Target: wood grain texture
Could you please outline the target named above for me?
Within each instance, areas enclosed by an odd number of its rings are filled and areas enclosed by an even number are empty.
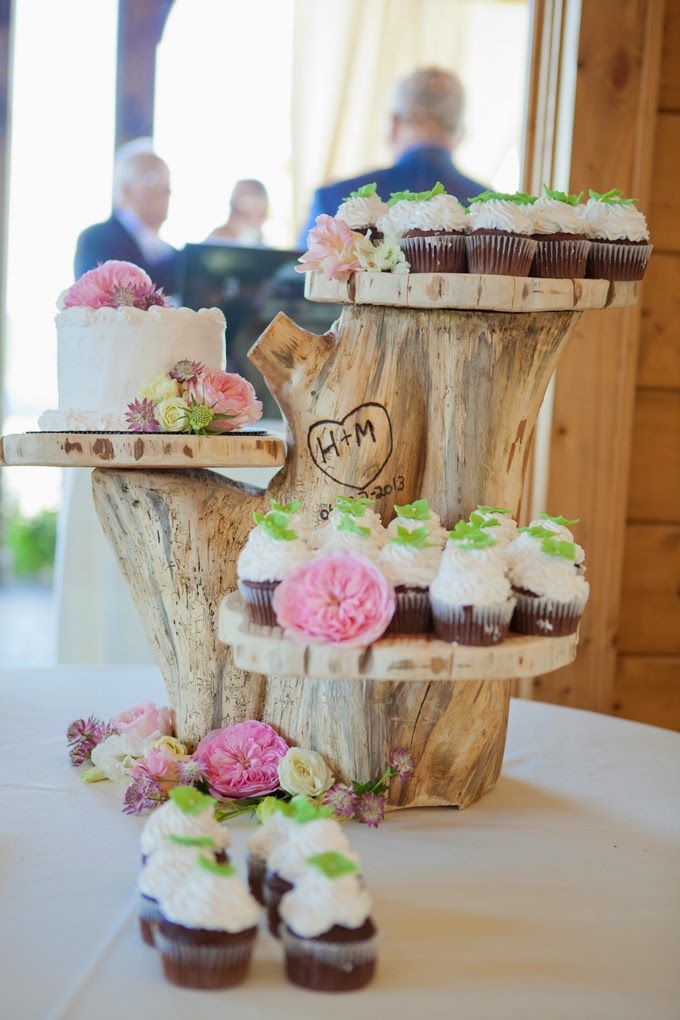
[[[633,425],[631,462],[628,507],[628,516],[636,521],[648,521],[680,523],[680,391],[638,390],[636,394]]]
[[[621,614],[618,645],[621,653],[680,655],[680,628],[677,623],[680,618],[680,525],[660,525],[630,524],[626,530]]]
[[[0,437],[0,466],[38,466],[152,469],[156,468],[237,467],[273,467],[285,464],[285,445],[281,437],[273,435],[259,436],[238,435],[224,436],[203,436],[174,434],[50,433],[35,432]]]
[[[235,663],[241,668],[263,673],[287,676],[306,675],[314,678],[347,680],[370,679],[407,681],[485,680],[492,682],[513,677],[530,677],[564,667],[576,657],[577,634],[557,639],[514,635],[498,645],[484,648],[454,645],[434,638],[385,638],[368,647],[342,648],[332,645],[306,645],[285,639],[279,629],[257,627],[249,624],[242,598],[238,592],[231,592],[220,605],[218,633],[220,638],[232,647]]]
[[[657,115],[656,126],[656,138],[654,148],[654,184],[649,211],[649,224],[652,240],[657,249],[666,252],[680,252],[680,197],[677,186],[677,175],[680,162],[680,113],[662,112]]]
[[[618,657],[616,678],[611,712],[623,718],[680,731],[680,657],[664,657],[623,655]]]
[[[680,112],[680,5],[677,0],[666,0],[663,35],[663,47],[661,61],[661,75],[659,97],[659,108],[665,110],[672,110]]]
[[[637,385],[645,387],[680,388],[680,254],[670,254],[654,253],[648,267],[642,290],[640,336],[637,376]]]

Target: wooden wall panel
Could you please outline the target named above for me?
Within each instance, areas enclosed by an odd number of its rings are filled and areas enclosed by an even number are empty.
[[[652,241],[658,251],[680,252],[680,193],[678,189],[678,177],[680,165],[680,113],[670,112],[662,112],[657,116],[656,135],[654,150],[654,183],[650,208],[649,223]]]
[[[680,388],[680,255],[655,252],[649,264],[643,287],[641,323],[637,378],[637,385],[643,387]]]
[[[637,390],[633,425],[628,517],[637,521],[651,521],[680,523],[680,391]]]
[[[665,110],[673,110],[680,111],[680,0],[667,0],[665,8],[662,61],[659,100],[659,108]]]
[[[618,645],[620,654],[630,653],[660,655],[680,655],[680,525],[664,525],[630,524],[626,530],[623,583]]]
[[[611,712],[622,717],[680,731],[680,657],[625,656],[619,658]]]

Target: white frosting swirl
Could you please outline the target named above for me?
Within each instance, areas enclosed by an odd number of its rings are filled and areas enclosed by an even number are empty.
[[[214,840],[218,849],[224,849],[231,844],[231,836],[228,830],[215,819],[212,804],[199,814],[189,814],[182,811],[172,800],[168,800],[151,814],[146,822],[141,835],[141,850],[144,855],[154,854],[161,846],[165,846],[165,838],[170,835],[184,836],[195,838],[208,837]]]
[[[496,229],[522,235],[530,235],[534,233],[534,217],[532,205],[521,205],[505,199],[492,199],[488,201],[472,203],[468,210],[469,224],[468,229],[471,231],[481,229]]]
[[[259,582],[280,580],[290,568],[311,558],[311,552],[302,539],[282,540],[273,538],[262,526],[258,525],[250,533],[237,562],[237,575],[239,579]]]
[[[503,548],[499,544],[478,549],[465,548],[460,543],[449,541],[444,551],[438,573],[430,588],[432,599],[444,604],[460,606],[465,605],[487,605],[505,601],[511,597],[511,587],[506,575],[506,560]]]
[[[370,916],[373,905],[371,897],[361,877],[356,872],[333,879],[328,878],[317,868],[308,866],[294,888],[284,895],[279,906],[280,916],[288,927],[297,935],[304,938],[313,938],[323,934],[336,925],[351,929],[360,928]]]
[[[431,541],[435,542],[441,549],[447,541],[448,534],[445,528],[441,524],[440,518],[434,511],[430,511],[429,519],[423,520],[418,520],[410,518],[395,517],[386,528],[388,539],[396,536],[398,526],[410,531],[416,530],[421,527],[425,527],[428,532]]]
[[[339,206],[336,217],[344,222],[353,230],[376,225],[379,218],[385,214],[387,206],[375,192],[374,194],[366,197],[352,197],[346,200]]]
[[[330,514],[325,524],[309,536],[309,544],[314,548],[320,548],[330,542],[338,534],[352,535],[350,532],[337,532],[346,515],[343,511],[333,509]],[[350,515],[359,527],[368,528],[374,541],[381,547],[387,540],[386,531],[378,514],[370,508],[366,508],[362,516]]]
[[[533,556],[520,557],[514,560],[511,569],[511,579],[514,586],[531,592],[536,595],[548,597],[565,602],[577,597],[586,600],[589,592],[589,586],[578,569],[575,561],[543,552],[539,547]]]
[[[400,585],[416,586],[427,589],[436,575],[441,557],[441,549],[435,545],[418,548],[391,541],[381,551],[378,561],[378,565],[389,581],[395,586]]]
[[[540,526],[552,532],[561,539],[569,541],[573,541],[574,537],[569,528],[554,521],[539,517],[530,521],[529,527],[533,527]]]
[[[586,235],[593,239],[609,241],[625,240],[636,241],[649,241],[649,231],[645,216],[632,204],[610,203],[590,198],[585,207],[583,215]]]
[[[328,553],[341,551],[358,553],[368,558],[374,562],[378,560],[381,550],[381,546],[372,535],[364,536],[351,532],[332,530],[315,555],[324,555]]]
[[[502,548],[506,548],[513,541],[517,534],[517,522],[508,514],[502,514],[495,512],[483,512],[476,509],[475,514],[479,515],[485,522],[492,519],[496,520],[499,524],[484,529],[498,544]]]
[[[428,231],[465,232],[468,222],[464,208],[454,196],[446,194],[439,194],[429,199],[422,201],[403,200],[395,203],[377,222],[377,228],[387,236],[400,236],[411,230],[418,229]]]
[[[105,307],[97,309],[81,306],[60,310],[55,317],[56,327],[73,326],[89,326],[93,324],[126,322],[141,324],[149,320],[174,324],[189,324],[197,317],[207,321],[212,320],[217,328],[225,329],[226,321],[221,309],[214,307],[197,311],[184,307],[176,308],[160,306],[151,306],[147,311],[130,306],[121,306],[117,308]]]
[[[227,876],[216,874],[197,864],[184,881],[166,890],[158,897],[161,913],[168,920],[187,928],[229,932],[233,934],[257,926],[261,912],[261,908],[236,875]]]
[[[165,842],[150,858],[139,874],[137,883],[140,893],[157,901],[164,895],[183,883],[194,869],[199,855],[210,853],[206,848],[185,847]]]
[[[304,823],[294,822],[289,831],[287,840],[273,848],[268,859],[268,870],[293,883],[305,870],[307,858],[313,855],[333,851],[339,852],[356,861],[356,855],[352,854],[348,841],[338,822],[327,818],[323,818]]]
[[[554,233],[585,234],[584,205],[573,205],[542,194],[533,205],[534,223],[533,234],[550,234]]]
[[[250,837],[248,843],[248,850],[251,855],[263,861],[267,860],[275,847],[285,842],[289,835],[291,827],[294,823],[291,818],[276,810],[266,819]]]

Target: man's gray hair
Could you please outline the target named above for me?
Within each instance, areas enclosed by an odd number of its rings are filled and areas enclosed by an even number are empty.
[[[115,153],[113,176],[113,188],[114,202],[120,202],[125,186],[136,178],[138,174],[137,160],[138,156],[151,156],[160,159],[154,150],[152,137],[139,137],[124,144]]]
[[[408,123],[417,124],[432,122],[444,133],[455,134],[461,125],[464,105],[464,90],[461,81],[455,74],[438,68],[419,68],[399,82],[395,90],[392,110],[399,118]]]

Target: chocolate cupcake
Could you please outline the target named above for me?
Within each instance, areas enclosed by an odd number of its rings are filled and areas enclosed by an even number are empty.
[[[518,539],[508,548],[510,577],[516,601],[511,627],[513,631],[528,635],[557,637],[571,634],[576,631],[589,596],[589,586],[584,577],[583,550],[574,542],[562,537],[542,523],[521,530]]]
[[[432,630],[431,612],[429,598],[429,586],[436,575],[441,557],[441,548],[432,540],[425,526],[411,530],[397,525],[396,533],[382,550],[377,564],[394,587],[396,596],[396,609],[386,634],[425,634]]]
[[[214,842],[207,836],[191,836],[167,835],[162,839],[161,843],[140,872],[137,883],[138,895],[138,910],[140,933],[144,942],[153,947],[155,943],[155,929],[160,919],[159,901],[162,894],[180,882],[193,870],[199,852],[210,855],[210,859],[215,860],[217,848]]]
[[[437,575],[430,588],[430,596],[435,634],[443,640],[464,645],[485,646],[496,644],[503,640],[507,634],[515,603],[506,574],[506,560],[504,548],[491,536],[490,531],[464,522],[460,522],[450,534]]]
[[[343,992],[361,989],[371,981],[375,973],[378,941],[377,932],[371,917],[372,901],[355,862],[340,853],[329,852],[311,856],[294,889],[285,894],[281,902],[281,938],[285,953],[287,978],[296,986],[316,991]]]
[[[242,983],[249,970],[260,912],[259,906],[238,878],[232,866],[217,864],[205,856],[199,856],[191,873],[163,893],[159,901],[161,917],[156,927],[156,944],[160,952],[165,976],[171,983],[185,988],[204,989],[226,988]]]
[[[268,859],[275,848],[285,842],[288,837],[291,821],[287,803],[283,801],[274,801],[274,807],[272,812],[262,823],[248,841],[247,864],[248,882],[250,891],[253,896],[260,904],[265,905],[264,892],[264,883]]]
[[[311,551],[291,526],[289,515],[278,511],[271,511],[265,515],[257,512],[253,514],[256,526],[250,533],[237,562],[238,588],[245,602],[250,622],[259,626],[276,627],[276,619],[272,605],[272,595],[286,571],[311,557]]]
[[[516,276],[523,277],[528,276],[538,245],[533,238],[534,228],[533,204],[536,198],[524,193],[509,194],[487,191],[471,199],[468,211],[468,234],[466,240],[468,269],[469,273]]]
[[[387,535],[389,539],[395,536],[399,527],[409,530],[414,530],[423,527],[428,531],[429,540],[440,548],[444,546],[448,537],[448,533],[442,525],[439,517],[429,506],[428,500],[423,498],[408,504],[394,506],[395,517],[387,527]]]
[[[352,191],[348,197],[344,198],[336,213],[336,218],[343,221],[351,230],[366,234],[370,229],[372,241],[378,241],[382,239],[383,233],[377,229],[376,225],[379,219],[386,213],[388,208],[377,193],[377,184],[372,182]]]
[[[649,243],[649,232],[645,217],[634,205],[636,198],[623,198],[620,189],[612,189],[606,193],[600,194],[590,189],[590,198],[585,207],[584,218],[587,234],[592,239],[588,257],[587,274],[590,278],[618,281],[636,281],[642,279],[653,248]]]
[[[177,786],[169,791],[169,800],[156,808],[146,821],[140,839],[142,858],[142,865],[164,842],[166,837],[170,835],[200,838],[209,837],[213,842],[224,863],[228,861],[227,850],[231,841],[231,836],[227,828],[217,821],[214,814],[216,802],[215,798],[201,793],[192,787],[186,786]]]
[[[459,273],[465,271],[465,239],[466,219],[465,210],[454,196],[446,194],[442,184],[438,181],[431,190],[422,192],[404,191],[392,194],[388,202],[389,210],[378,220],[378,229],[387,236],[401,237],[401,247],[413,273]]]
[[[590,244],[585,231],[584,208],[580,203],[583,193],[571,195],[561,191],[549,189],[545,184],[543,193],[533,205],[534,223],[534,238],[538,244],[530,272],[532,276],[546,278],[583,278],[586,273],[587,260]]]

